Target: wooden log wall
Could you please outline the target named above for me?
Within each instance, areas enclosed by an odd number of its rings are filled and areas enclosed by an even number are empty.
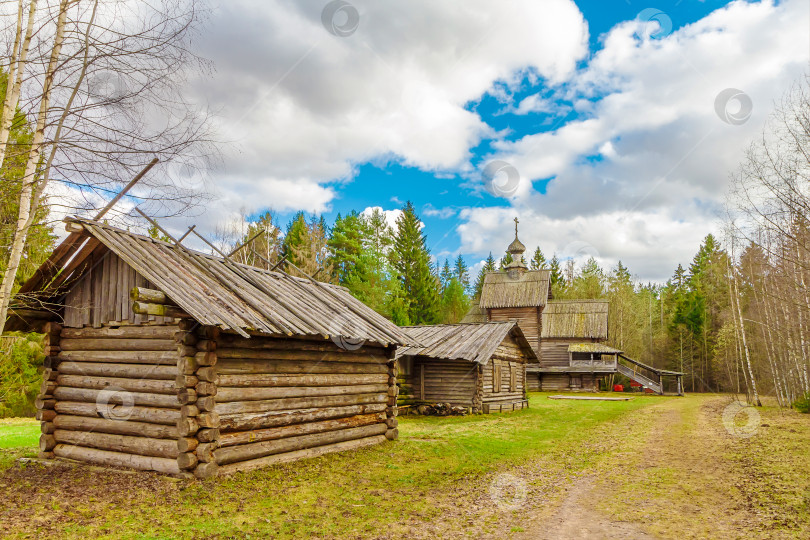
[[[64,326],[74,328],[89,326],[99,328],[103,325],[111,325],[118,323],[142,324],[147,322],[157,324],[172,324],[172,318],[139,315],[133,311],[130,296],[131,289],[138,287],[155,288],[147,280],[110,250],[100,255],[98,263],[87,271],[70,289],[65,299]]]
[[[569,389],[570,383],[570,379],[568,374],[546,374],[541,374],[541,391],[565,391]]]
[[[215,440],[203,446],[203,440],[198,436],[197,458],[224,473],[249,470],[275,463],[373,444],[397,437],[397,372],[392,350],[366,345],[355,351],[344,350],[330,341],[289,339],[254,336],[248,339],[224,333],[219,336],[216,346],[216,373],[210,382],[216,384],[212,411],[217,417]],[[214,439],[213,434],[207,434],[205,439]]]
[[[449,403],[456,406],[473,407],[473,402],[476,391],[476,378],[477,364],[465,361],[440,360],[432,358],[416,357],[414,365],[414,384],[417,388],[415,392],[420,401],[430,403]]]
[[[568,367],[570,363],[569,357],[568,348],[572,341],[558,340],[544,340],[541,344],[541,353],[542,355],[540,365],[544,367]]]
[[[416,394],[416,388],[414,384],[414,356],[405,356],[399,358],[396,363],[397,372],[396,383],[399,389],[398,406],[412,405],[418,403],[418,397]]]
[[[525,355],[514,338],[507,336],[492,356],[487,364],[483,366],[483,395],[482,402],[486,411],[488,405],[498,403],[504,404],[509,403],[524,402],[526,398],[526,359]],[[495,384],[500,378],[500,385]]]
[[[488,309],[488,321],[507,321],[516,319],[529,344],[533,347],[538,356],[540,355],[540,340],[542,320],[541,318],[542,308],[534,307],[518,307],[514,308],[494,308]]]
[[[533,372],[526,372],[526,387],[527,391],[540,391],[540,380],[543,375]]]
[[[128,467],[177,475],[181,473],[177,443],[180,423],[184,414],[175,385],[178,354],[175,338],[178,329],[177,325],[63,328],[51,323],[47,328],[46,371],[42,394],[37,398],[38,416],[42,422],[41,450],[43,457],[61,457],[103,465]]]

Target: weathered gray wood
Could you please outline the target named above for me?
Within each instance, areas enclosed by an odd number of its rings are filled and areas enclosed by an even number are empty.
[[[200,463],[194,471],[194,475],[199,479],[206,479],[214,477],[219,474],[219,468],[216,462],[210,462],[208,463]]]
[[[174,458],[179,454],[176,441],[168,439],[162,439],[95,432],[78,431],[58,429],[54,432],[55,440],[60,443],[125,453],[159,457]]]
[[[142,302],[160,304],[175,304],[162,291],[143,287],[135,287],[130,290],[130,299],[134,302]]]
[[[189,318],[193,317],[177,306],[142,302],[133,302],[132,309],[136,314],[150,316],[172,318]]]
[[[370,425],[327,432],[304,435],[282,439],[233,446],[218,449],[214,453],[217,462],[220,466],[236,462],[255,459],[271,455],[319,446],[384,434],[387,428],[383,423]]]
[[[387,374],[386,364],[370,363],[303,361],[259,360],[232,359],[222,357],[218,351],[218,359],[217,370],[220,375],[253,374],[277,374],[281,375],[300,374],[348,374],[352,373],[371,374]]]
[[[60,386],[54,391],[54,397],[58,400],[69,401],[90,402],[98,404],[121,404],[127,407],[133,405],[139,405],[164,408],[179,408],[180,406],[175,395],[170,395],[112,390],[97,390],[85,388],[76,388]]]
[[[128,391],[141,392],[146,392],[175,395],[176,391],[174,382],[169,380],[138,379],[109,377],[102,377],[62,374],[57,379],[57,384],[60,386],[95,389],[102,389],[115,388]]]
[[[140,364],[173,365],[177,364],[177,350],[165,351],[114,351],[61,351],[58,355],[59,361],[88,362],[94,363],[99,362],[112,362],[126,364]]]
[[[220,428],[223,432],[251,430],[312,422],[329,419],[385,412],[386,404],[370,404],[368,405],[334,406],[323,408],[317,408],[274,411],[262,411],[254,413],[224,415],[220,415]]]
[[[387,403],[387,395],[376,393],[374,394],[355,394],[339,396],[326,396],[295,398],[284,398],[269,400],[247,401],[223,403],[217,403],[215,410],[219,415],[264,412],[283,410],[330,407],[353,405],[383,403]]]
[[[113,420],[80,416],[71,416],[59,414],[53,421],[55,428],[76,431],[86,431],[139,436],[164,439],[179,439],[177,427],[142,422]]]
[[[332,396],[371,393],[385,393],[390,388],[385,384],[358,385],[346,386],[327,386],[311,387],[307,386],[287,387],[267,387],[249,388],[245,387],[233,388],[221,385],[221,380],[217,395],[217,402],[222,403],[240,401],[265,400],[283,398],[319,396]]]
[[[238,462],[219,467],[219,474],[225,475],[243,471],[249,471],[272,465],[316,457],[330,453],[354,450],[386,442],[385,435],[376,435],[374,436],[328,444],[312,448],[284,453],[271,455],[256,459]]]
[[[386,384],[389,376],[381,373],[375,374],[330,374],[304,374],[290,375],[256,374],[234,375],[220,374],[219,385],[223,387],[283,387],[306,386],[336,386],[370,384]]]
[[[146,422],[156,424],[175,425],[181,416],[179,409],[172,409],[132,406],[134,407],[127,407],[121,414],[130,421],[139,422]],[[59,401],[55,406],[55,410],[59,415],[86,416],[96,418],[100,417],[107,413],[104,407],[100,406],[96,403],[73,402],[67,401]],[[114,410],[115,413],[119,412]]]
[[[141,470],[150,470],[170,474],[176,474],[180,472],[176,459],[130,454],[64,444],[58,444],[54,449],[54,454],[59,457],[101,465],[133,468]]]
[[[89,338],[67,339],[63,338],[60,343],[61,351],[109,351],[113,352],[120,351],[170,351],[176,349],[176,344],[173,339],[135,338]]]
[[[262,429],[248,431],[221,433],[219,444],[224,447],[263,441],[323,432],[382,423],[387,419],[384,412],[347,417],[302,423],[274,428]]]
[[[64,328],[60,336],[64,339],[88,339],[93,338],[116,339],[152,339],[169,340],[174,338],[174,334],[178,331],[178,327],[174,325],[123,325],[119,327],[109,327],[93,328],[89,327],[79,328]]]
[[[105,377],[127,378],[138,379],[175,380],[177,373],[176,368],[172,366],[131,364],[78,362],[71,362],[65,361],[60,363],[59,368],[59,374]]]
[[[332,362],[339,363],[343,362],[377,364],[385,366],[388,360],[385,356],[365,354],[360,352],[351,353],[343,352],[328,352],[293,350],[240,349],[233,349],[220,346],[217,351],[217,355],[222,359],[280,360],[289,360],[296,361],[300,360]]]

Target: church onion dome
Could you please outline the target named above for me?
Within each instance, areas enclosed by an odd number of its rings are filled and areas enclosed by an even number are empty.
[[[526,248],[519,240],[516,234],[515,240],[508,246],[507,251],[514,256],[515,255],[523,254]]]

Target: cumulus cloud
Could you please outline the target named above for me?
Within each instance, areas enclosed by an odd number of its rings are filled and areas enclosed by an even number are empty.
[[[392,0],[353,1],[360,18],[357,30],[346,38],[332,35],[324,28],[320,14],[326,2],[290,0],[269,3],[257,0],[237,0],[220,4],[203,41],[201,53],[213,60],[218,70],[213,80],[199,82],[198,96],[222,110],[224,137],[234,143],[217,186],[226,194],[222,204],[235,204],[231,197],[275,208],[300,208],[322,212],[334,197],[333,181],[350,181],[355,173],[352,165],[384,156],[407,165],[440,173],[465,167],[471,156],[471,148],[491,133],[490,127],[464,105],[483,96],[497,81],[516,81],[528,70],[552,81],[563,81],[573,73],[577,61],[587,53],[587,25],[571,0],[503,0],[495,10],[489,0],[473,0],[457,3],[415,0],[405,3]]]
[[[552,131],[528,134],[516,140],[496,142],[494,158],[506,160],[518,169],[522,179],[553,178],[542,195],[525,182],[510,201],[513,209],[475,209],[464,214],[466,221],[460,229],[462,248],[479,254],[509,242],[509,220],[516,212],[526,224],[526,239],[565,257],[564,246],[576,240],[592,245],[607,266],[621,258],[644,279],[665,279],[679,262],[689,261],[705,233],[716,231],[729,176],[743,156],[747,143],[758,135],[774,101],[806,70],[808,49],[795,44],[807,42],[808,3],[794,0],[778,4],[735,2],[661,39],[650,39],[640,20],[619,24],[604,37],[604,47],[564,86],[558,87],[558,97],[580,104],[587,97],[587,105],[579,105],[581,116]],[[742,126],[724,122],[715,111],[715,98],[726,88],[741,88],[753,101],[752,115]],[[731,102],[728,111],[734,113],[739,104]]]

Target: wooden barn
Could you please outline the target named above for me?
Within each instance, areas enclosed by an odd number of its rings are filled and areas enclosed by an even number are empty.
[[[417,344],[406,333],[351,296],[346,289],[312,280],[238,264],[225,257],[216,257],[87,220],[68,219],[69,236],[19,292],[7,328],[11,330],[38,330],[47,333],[45,380],[37,404],[43,434],[40,441],[41,456],[73,459],[96,464],[129,467],[183,476],[206,477],[380,443],[397,437],[395,350],[399,346]]]
[[[468,408],[475,413],[485,413],[517,410],[528,406],[525,391],[525,366],[528,361],[536,361],[536,355],[516,321],[470,324],[456,324],[406,327],[402,328],[421,346],[400,347],[396,352],[400,390],[400,405],[447,403]]]

